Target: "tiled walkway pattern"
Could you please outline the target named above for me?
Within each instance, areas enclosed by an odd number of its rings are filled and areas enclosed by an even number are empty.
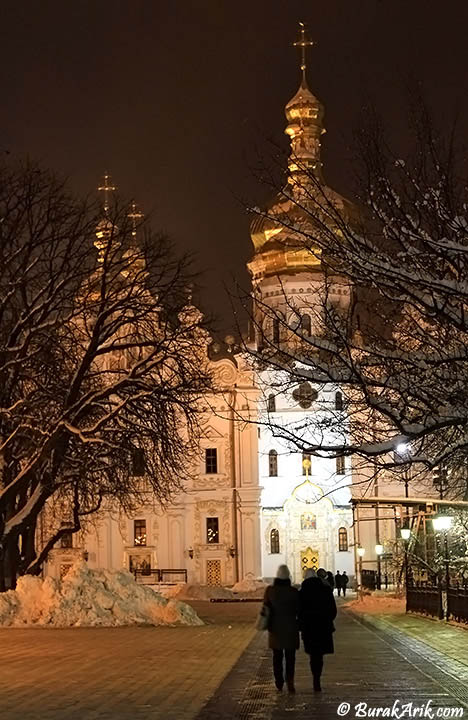
[[[266,634],[253,631],[254,621],[259,608],[257,604],[214,604],[199,602],[193,604],[207,622],[206,626],[193,628],[41,629],[0,629],[2,666],[0,672],[0,720],[154,720],[279,720],[299,718],[336,719],[339,703],[349,703],[349,712],[341,717],[355,718],[358,703],[366,703],[368,709],[410,703],[413,708],[423,707],[429,700],[433,710],[447,707],[464,708],[464,718],[468,717],[468,631],[414,617],[357,618],[341,609],[335,639],[336,654],[326,659],[322,694],[314,694],[306,656],[299,650],[296,679],[297,695],[277,694],[272,682],[271,653],[266,647]]]
[[[188,720],[196,715],[217,688],[254,635],[253,618],[258,608],[218,606],[207,603],[193,604],[202,607],[201,614],[208,612],[210,624],[198,627],[153,628],[149,627],[124,628],[20,629],[0,629],[1,664],[0,673],[0,720],[149,720],[155,718],[167,720]]]

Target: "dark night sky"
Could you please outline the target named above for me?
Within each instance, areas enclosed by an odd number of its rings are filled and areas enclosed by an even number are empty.
[[[204,277],[204,306],[225,316],[220,325],[229,326],[229,303],[221,285],[232,273],[247,283],[244,267],[251,253],[248,224],[239,196],[259,202],[265,194],[251,175],[257,146],[265,146],[266,137],[285,143],[283,107],[299,86],[298,53],[290,44],[296,39],[298,20],[304,20],[317,43],[309,60],[309,86],[325,105],[327,134],[324,143],[325,172],[328,183],[347,193],[352,132],[364,98],[371,98],[393,127],[404,128],[404,85],[409,76],[422,81],[430,102],[441,108],[446,119],[459,109],[466,120],[468,57],[467,43],[468,9],[466,0],[251,0],[74,0],[3,0],[1,12],[0,73],[2,97],[0,146],[15,154],[27,154],[71,178],[74,187],[84,193],[95,187],[104,169],[108,168],[123,194],[136,198],[145,213],[153,213],[153,225],[170,233],[182,249],[196,250]]]

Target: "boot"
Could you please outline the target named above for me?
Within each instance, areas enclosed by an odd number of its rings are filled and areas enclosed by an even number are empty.
[[[313,688],[315,692],[321,692],[321,688],[320,677],[319,675],[314,675],[313,678]]]
[[[289,679],[288,681],[287,679],[287,685],[288,691],[289,693],[293,693],[297,692],[295,690],[294,681],[293,679]]]
[[[283,681],[275,681],[275,685],[279,693],[280,692],[281,692],[283,688]]]

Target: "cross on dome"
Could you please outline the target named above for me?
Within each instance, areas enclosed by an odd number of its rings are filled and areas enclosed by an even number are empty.
[[[109,193],[117,190],[116,186],[112,182],[110,174],[106,170],[103,178],[104,182],[97,188],[99,192],[103,192],[104,199],[103,208],[106,215],[108,214],[110,203]]]
[[[302,72],[302,83],[305,87],[307,85],[306,76],[306,70],[307,66],[306,61],[306,54],[307,48],[315,45],[315,42],[306,36],[305,24],[299,21],[300,31],[300,37],[293,45],[301,48],[301,63],[300,68]]]

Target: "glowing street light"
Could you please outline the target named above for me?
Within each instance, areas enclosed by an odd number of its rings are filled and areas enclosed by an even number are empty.
[[[357,553],[360,558],[362,558],[364,556],[365,552],[365,548],[361,547],[358,547],[357,549]]]
[[[408,541],[409,540],[411,536],[411,532],[410,528],[406,527],[402,527],[400,530],[400,534],[402,539],[406,541]]]
[[[383,553],[384,549],[383,545],[379,544],[376,544],[375,547],[375,551],[377,556],[381,556]]]
[[[438,532],[447,532],[452,527],[453,517],[449,515],[437,515],[432,519],[434,530]]]

